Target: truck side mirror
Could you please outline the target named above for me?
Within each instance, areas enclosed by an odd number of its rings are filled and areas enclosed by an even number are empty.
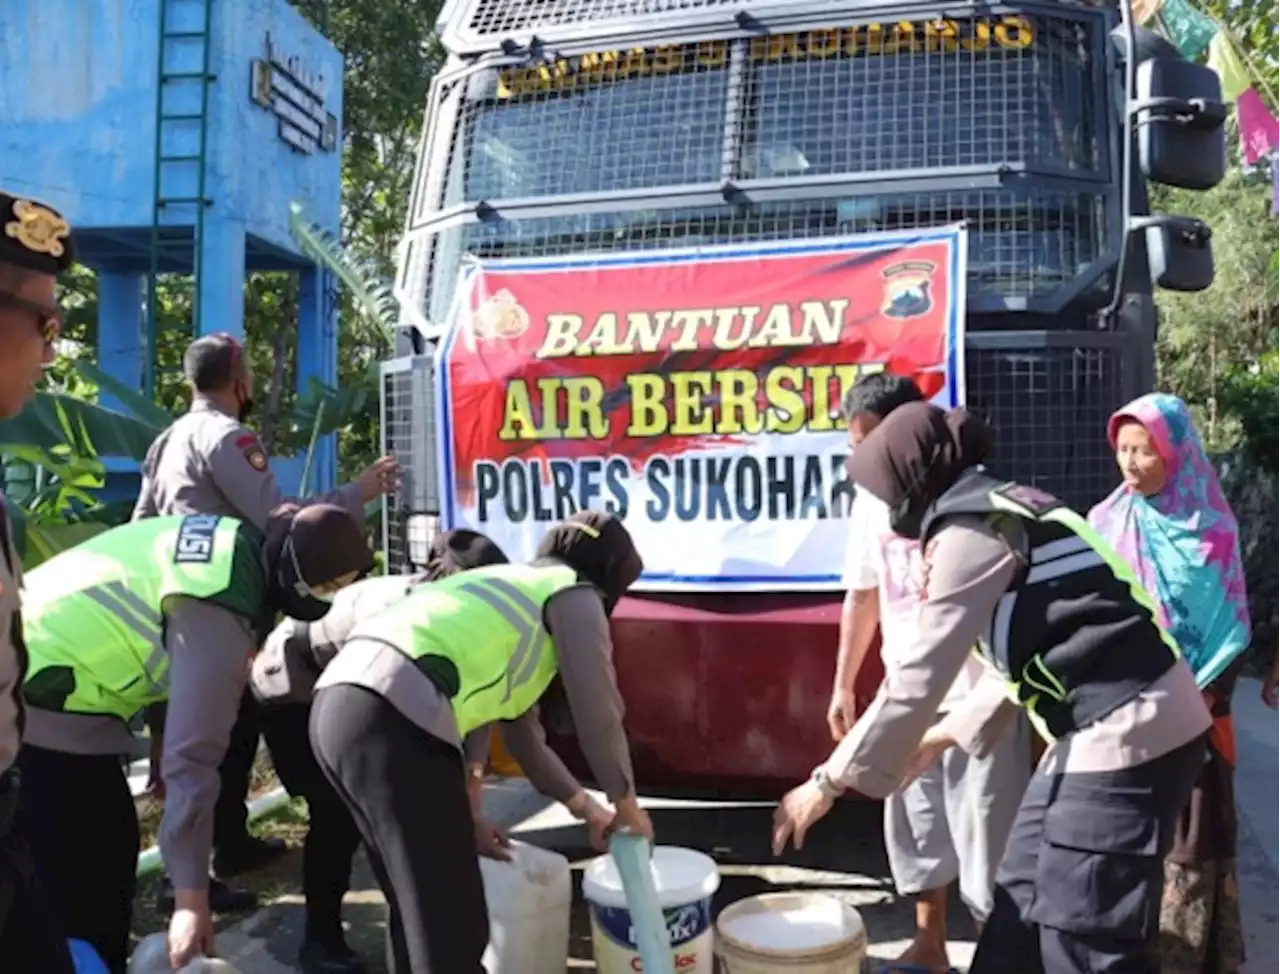
[[[1133,218],[1130,223],[1130,233],[1144,232],[1151,278],[1154,285],[1163,289],[1182,292],[1196,292],[1206,290],[1214,281],[1214,262],[1211,242],[1212,232],[1208,225],[1195,218],[1162,214]]]
[[[1168,185],[1195,190],[1207,190],[1219,185],[1226,173],[1227,155],[1224,125],[1227,115],[1219,77],[1212,69],[1183,60],[1158,57],[1141,62],[1136,69],[1136,99],[1129,104],[1137,132],[1139,167],[1148,179]]]

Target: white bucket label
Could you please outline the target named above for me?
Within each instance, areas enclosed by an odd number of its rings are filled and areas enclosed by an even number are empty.
[[[663,911],[673,953],[676,974],[711,974],[713,933],[710,899],[673,907]],[[601,971],[610,974],[616,970],[643,971],[643,963],[638,955],[635,934],[630,913],[626,908],[615,908],[589,903],[596,932],[597,961]],[[610,959],[623,962],[625,968],[610,963],[598,954],[605,945],[600,941],[606,941],[608,947],[616,948],[619,954],[625,952],[626,960],[620,955]]]

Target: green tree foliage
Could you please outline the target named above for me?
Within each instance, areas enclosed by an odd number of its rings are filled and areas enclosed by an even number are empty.
[[[394,277],[395,248],[402,234],[429,85],[444,56],[434,38],[438,0],[296,0],[294,6],[327,34],[345,56],[341,244],[384,277]],[[289,454],[305,451],[312,438],[321,400],[326,400],[320,429],[338,431],[341,475],[349,478],[377,455],[377,364],[391,352],[391,334],[343,289],[339,293],[339,375],[336,389],[313,387],[298,396],[296,365],[297,279],[289,274],[265,273],[252,275],[245,286],[245,346],[257,383],[257,424],[269,451]],[[96,359],[96,276],[86,268],[74,268],[60,282],[66,322],[60,356],[49,374],[49,390],[78,400],[97,401],[99,388],[76,363]],[[187,408],[189,394],[181,375],[181,357],[191,338],[191,280],[162,278],[157,289],[158,322],[156,404],[169,415]],[[47,419],[50,403],[38,407]]]
[[[94,494],[104,475],[102,454],[139,458],[169,418],[185,409],[190,397],[181,375],[182,356],[192,337],[191,279],[161,277],[157,286],[157,366],[155,404],[143,401],[136,390],[124,389],[96,370],[98,288],[93,271],[78,267],[62,276],[60,298],[66,317],[58,358],[49,374],[48,389],[17,420],[0,424],[0,452],[6,459],[4,478],[14,501],[15,526],[29,564],[128,515],[127,505],[103,505]],[[327,34],[345,57],[341,245],[383,277],[393,277],[395,249],[403,230],[429,85],[444,56],[433,36],[439,0],[295,0],[294,6]],[[335,430],[339,436],[340,475],[348,479],[374,458],[378,450],[377,365],[391,350],[391,334],[344,289],[339,294],[339,375],[335,389],[314,384],[300,395],[297,390],[298,281],[286,273],[261,273],[245,282],[245,352],[257,379],[257,424],[269,452],[291,454],[307,451],[319,434]],[[116,397],[125,411],[106,410],[97,403],[103,391]]]
[[[1201,217],[1212,229],[1216,268],[1215,284],[1205,293],[1159,295],[1158,386],[1180,394],[1197,411],[1199,422],[1212,450],[1243,450],[1249,461],[1275,471],[1277,451],[1277,400],[1276,377],[1278,260],[1276,221],[1270,214],[1272,183],[1269,163],[1244,169],[1238,147],[1238,130],[1233,117],[1228,123],[1229,171],[1224,183],[1206,194],[1153,187],[1153,209]],[[1196,5],[1222,25],[1261,96],[1275,109],[1277,86],[1277,0],[1201,0]]]
[[[1244,174],[1234,165],[1222,185],[1206,193],[1169,191],[1156,194],[1155,207],[1162,211],[1198,216],[1211,226],[1216,264],[1216,279],[1209,291],[1193,294],[1159,294],[1160,327],[1157,347],[1158,387],[1177,393],[1197,410],[1199,423],[1211,448],[1221,451],[1239,446],[1273,470],[1277,447],[1276,353],[1280,307],[1277,303],[1277,239],[1275,218],[1270,217],[1270,179],[1263,173]]]
[[[322,29],[345,56],[342,244],[388,279],[394,277],[396,248],[403,232],[429,87],[434,73],[443,62],[443,52],[435,39],[434,28],[441,4],[436,0],[306,0],[294,5]],[[339,339],[339,386],[345,391],[360,389],[371,407],[378,399],[376,364],[390,353],[392,337],[343,289],[339,313],[343,325]],[[377,409],[368,408],[340,431],[340,475],[350,477],[376,456],[378,448]]]

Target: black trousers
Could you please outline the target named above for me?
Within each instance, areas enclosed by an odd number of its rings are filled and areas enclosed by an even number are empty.
[[[23,839],[9,816],[8,795],[0,795],[0,803],[4,803],[4,821],[0,821],[0,967],[7,971],[37,971],[52,974],[74,974],[74,967],[65,936],[52,913],[27,842]],[[0,776],[0,792],[16,788],[17,773]]]
[[[1055,774],[1036,773],[1027,787],[997,878],[994,909],[985,926],[969,974],[1159,974],[1160,964],[1156,946],[1163,881],[1163,860],[1172,843],[1177,822],[1205,757],[1205,738],[1200,738],[1146,764],[1114,772]]]
[[[309,814],[309,827],[305,841],[303,863],[303,888],[306,904],[306,939],[330,944],[342,942],[341,907],[343,897],[349,889],[353,858],[360,843],[360,833],[344,801],[325,777],[312,751],[308,728],[311,708],[309,704],[261,705],[260,714],[262,731],[279,778],[290,795],[307,799]]]
[[[140,836],[135,808],[124,769],[117,757],[110,755],[75,755],[24,745],[17,759],[23,782],[14,832],[27,843],[46,899],[49,919],[63,937],[82,939],[94,947],[113,974],[123,974],[126,970]],[[0,952],[0,967],[8,971],[7,955]]]
[[[232,855],[248,839],[246,801],[261,731],[260,720],[260,706],[247,688],[241,700],[237,718],[232,730],[227,751],[219,767],[220,787],[214,810],[214,824],[213,843],[215,854]]]
[[[388,960],[394,974],[483,974],[482,957],[488,942],[488,920],[460,751],[414,725],[381,696],[358,686],[336,685],[319,690],[313,703],[310,726],[311,741],[321,768],[351,810],[363,838],[381,888],[389,903]]]

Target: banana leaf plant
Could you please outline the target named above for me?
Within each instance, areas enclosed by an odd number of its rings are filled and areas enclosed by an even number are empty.
[[[105,484],[104,456],[143,460],[152,442],[175,418],[166,410],[81,357],[75,363],[76,370],[103,393],[113,396],[121,408],[110,408],[57,392],[39,392],[18,417],[0,423],[0,455],[15,538],[25,565],[30,567],[129,518],[131,503],[103,501],[97,493]],[[333,234],[307,221],[301,205],[291,205],[291,232],[302,251],[330,271],[348,288],[383,342],[388,342],[401,308],[390,287],[370,261],[351,256]],[[378,366],[374,362],[358,380],[337,389],[315,381],[299,399],[286,425],[285,446],[306,450],[301,495],[308,496],[316,444],[320,437],[343,427],[368,410],[378,391]],[[367,506],[366,516],[377,516],[379,502]]]
[[[104,457],[121,457],[141,462],[154,439],[173,421],[173,415],[82,359],[75,366],[90,381],[97,384],[101,392],[113,395],[124,409],[113,409],[58,393],[39,392],[18,417],[0,423],[0,454],[4,459],[4,477],[15,542],[28,570],[59,552],[129,519],[132,503],[104,501],[98,493],[105,485]],[[347,425],[367,407],[367,394],[361,394],[363,383],[351,389],[335,390],[317,383],[298,402],[290,427],[307,430],[305,469],[312,470],[315,445],[319,437]]]

